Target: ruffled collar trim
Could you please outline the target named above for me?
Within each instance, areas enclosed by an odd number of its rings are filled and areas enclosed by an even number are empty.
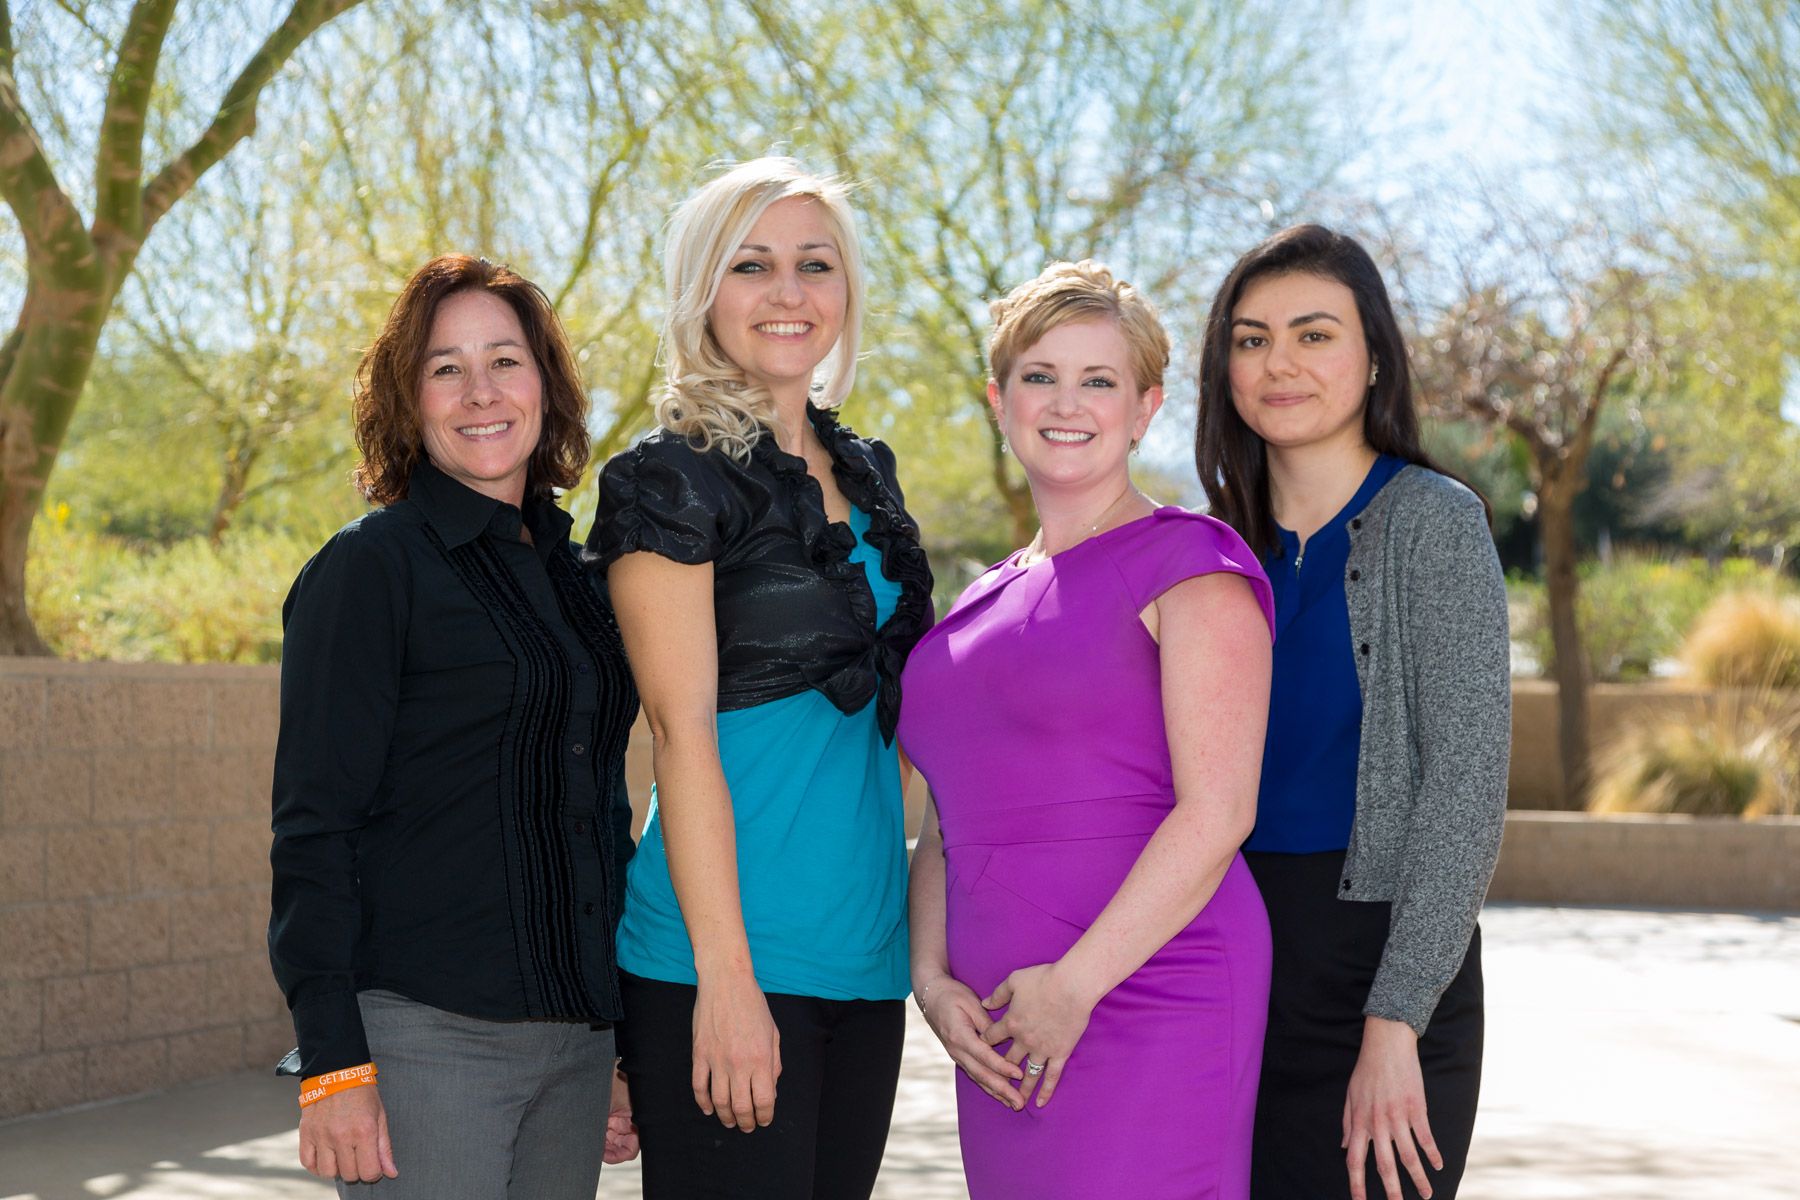
[[[769,431],[753,445],[752,456],[777,478],[789,494],[800,538],[815,569],[839,590],[870,639],[867,652],[853,663],[809,673],[809,682],[845,713],[859,711],[873,695],[878,702],[877,718],[885,742],[892,743],[900,706],[899,679],[909,652],[931,623],[932,574],[919,538],[919,529],[882,473],[869,444],[840,422],[834,412],[808,403],[807,416],[833,462],[833,478],[849,502],[870,516],[865,539],[879,552],[883,575],[900,585],[901,593],[887,621],[876,628],[876,603],[861,565],[850,561],[858,539],[847,523],[830,521],[825,511],[822,489],[808,471],[804,458],[782,451]]]

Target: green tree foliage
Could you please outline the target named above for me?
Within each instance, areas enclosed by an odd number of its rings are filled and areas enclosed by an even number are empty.
[[[0,0],[0,194],[16,219],[26,272],[13,329],[0,345],[0,653],[45,653],[26,609],[24,572],[31,528],[114,304],[152,230],[256,125],[258,99],[301,46],[357,0],[300,0],[270,14],[264,4],[189,5],[175,40],[177,0],[138,0],[130,5],[34,5],[16,29],[10,4]],[[98,59],[107,75],[98,102],[91,78],[69,85],[70,64]],[[220,60],[245,43],[255,47],[234,73],[217,71]],[[210,70],[226,80],[204,103],[191,96]],[[91,186],[68,183],[67,166],[82,157]],[[165,48],[174,51],[175,66],[163,75]]]
[[[1604,85],[1593,115],[1603,135],[1654,168],[1659,177],[1685,187],[1684,201],[1712,209],[1752,245],[1780,257],[1789,273],[1800,271],[1800,248],[1792,234],[1800,225],[1800,7],[1789,0],[1596,0],[1590,43],[1599,54]]]
[[[133,553],[163,554],[188,536],[211,537],[223,554],[238,534],[315,536],[355,511],[344,412],[354,359],[411,269],[436,252],[465,249],[510,262],[546,286],[568,326],[594,395],[597,462],[646,426],[659,379],[660,233],[667,211],[720,161],[785,150],[855,181],[869,251],[872,309],[852,421],[901,449],[911,501],[941,562],[988,563],[1029,534],[1029,501],[1015,467],[1001,455],[983,405],[985,303],[1054,258],[1104,256],[1157,297],[1178,336],[1194,326],[1222,261],[1295,212],[1331,170],[1334,66],[1308,28],[1345,10],[1342,0],[1309,0],[1277,22],[1236,0],[1201,11],[1169,0],[1136,0],[1102,14],[1051,0],[615,3],[592,0],[373,0],[339,20],[287,68],[295,83],[264,96],[257,149],[212,171],[134,254],[137,278],[106,293],[106,324],[70,438],[59,437],[51,505],[74,530],[128,539]],[[103,108],[57,92],[46,65],[53,57],[117,55],[121,33],[76,4],[21,23],[30,109],[45,113],[54,155],[75,154]],[[186,0],[157,88],[147,145],[180,148],[184,116],[201,111],[243,30],[198,0]],[[591,486],[570,497],[579,522],[591,516]]]
[[[1599,79],[1591,112],[1597,142],[1635,167],[1639,192],[1661,206],[1671,273],[1689,281],[1680,315],[1690,351],[1675,362],[1665,406],[1673,475],[1655,511],[1684,522],[1692,536],[1714,549],[1739,548],[1783,557],[1800,539],[1800,501],[1791,481],[1800,476],[1800,238],[1800,23],[1800,7],[1788,0],[1595,0],[1587,32],[1598,53]]]

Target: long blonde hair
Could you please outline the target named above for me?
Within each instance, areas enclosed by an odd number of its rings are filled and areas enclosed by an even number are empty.
[[[865,282],[854,217],[844,183],[809,173],[793,158],[770,156],[737,164],[700,188],[672,213],[664,254],[667,313],[661,342],[667,381],[655,404],[658,423],[704,449],[718,447],[741,462],[767,427],[779,423],[772,396],[725,353],[710,326],[710,313],[729,263],[761,215],[775,202],[795,196],[818,201],[838,246],[847,288],[846,310],[840,338],[825,360],[831,367],[822,383],[815,383],[814,404],[833,408],[847,396],[854,383],[865,299]]]

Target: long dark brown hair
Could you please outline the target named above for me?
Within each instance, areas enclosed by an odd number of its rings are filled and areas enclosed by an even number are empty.
[[[429,261],[408,280],[375,341],[364,354],[357,372],[352,409],[355,437],[361,456],[352,479],[371,503],[383,507],[407,496],[412,473],[424,452],[417,400],[431,327],[438,306],[449,296],[466,291],[481,291],[505,301],[517,316],[541,377],[543,410],[540,437],[527,466],[526,497],[547,498],[553,488],[574,488],[589,457],[588,400],[565,332],[543,290],[506,266],[464,254],[446,254]]]
[[[1423,450],[1406,349],[1382,276],[1370,255],[1356,240],[1317,224],[1301,224],[1279,232],[1241,256],[1215,295],[1206,323],[1200,364],[1199,409],[1195,454],[1197,468],[1213,514],[1234,527],[1260,556],[1273,552],[1279,544],[1270,496],[1265,444],[1239,415],[1231,397],[1229,377],[1233,311],[1249,283],[1269,275],[1311,274],[1334,280],[1349,288],[1355,299],[1372,365],[1378,368],[1376,383],[1368,390],[1363,419],[1364,437],[1374,450],[1447,474]]]

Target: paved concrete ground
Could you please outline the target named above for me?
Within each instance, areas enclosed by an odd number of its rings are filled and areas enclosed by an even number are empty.
[[[1490,1016],[1483,1109],[1463,1200],[1774,1200],[1800,1191],[1800,917],[1496,906],[1484,918]],[[248,1074],[103,1106],[0,1125],[0,1200],[236,1200],[328,1197],[332,1192],[295,1167],[292,1086],[271,1077]],[[948,1070],[930,1035],[914,1016],[895,1125],[877,1195],[884,1200],[963,1200]],[[608,1168],[600,1193],[604,1200],[638,1200],[637,1171]]]

